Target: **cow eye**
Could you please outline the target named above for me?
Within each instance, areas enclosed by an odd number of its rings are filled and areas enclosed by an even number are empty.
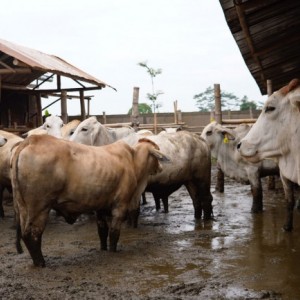
[[[48,128],[52,127],[51,126],[47,124],[46,127]]]
[[[265,109],[265,113],[274,111],[275,109],[275,107],[271,106],[267,106]]]
[[[211,136],[212,135],[212,131],[210,130],[211,131],[207,131],[206,134],[207,136]]]
[[[85,132],[89,130],[88,129],[83,127],[82,130],[83,131]]]

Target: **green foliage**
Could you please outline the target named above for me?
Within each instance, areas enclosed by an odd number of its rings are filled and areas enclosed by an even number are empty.
[[[162,73],[162,69],[159,68],[159,69],[150,68],[147,63],[148,62],[139,62],[138,65],[142,67],[146,68],[147,71],[151,78],[152,92],[153,93],[147,93],[147,98],[152,102],[153,112],[155,113],[157,108],[162,106],[162,104],[157,104],[156,102],[159,95],[163,94],[163,92],[161,91],[154,91],[154,78],[158,75]]]
[[[241,111],[245,111],[250,109],[251,106],[252,110],[256,110],[257,108],[257,104],[253,101],[249,101],[247,96],[244,96],[241,100],[240,109]]]
[[[249,101],[247,96],[245,96],[241,99],[239,99],[235,94],[224,91],[221,91],[221,102],[222,110],[248,110],[251,105],[252,109],[256,109],[257,105],[254,101]],[[215,108],[215,102],[214,91],[213,87],[208,87],[204,92],[194,95],[193,99],[197,100],[196,101],[196,105],[199,110],[204,112],[213,111]]]
[[[148,114],[152,113],[152,110],[150,106],[146,103],[139,103],[138,106],[139,114]],[[133,108],[129,109],[128,114],[129,115],[133,114],[132,113],[132,109]]]

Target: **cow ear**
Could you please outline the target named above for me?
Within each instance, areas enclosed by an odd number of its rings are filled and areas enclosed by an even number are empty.
[[[290,81],[289,84],[281,88],[279,91],[280,92],[285,96],[286,95],[300,85],[299,79],[294,79]]]
[[[158,159],[159,161],[166,162],[170,162],[170,159],[168,157],[158,150],[153,148],[152,148],[149,150],[151,154],[152,155]]]
[[[292,93],[290,96],[290,103],[296,107],[297,107],[300,112],[300,89],[299,91],[295,91],[295,93]]]

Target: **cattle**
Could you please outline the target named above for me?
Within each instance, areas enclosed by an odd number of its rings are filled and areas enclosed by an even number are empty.
[[[50,210],[54,209],[65,218],[66,222],[73,224],[80,214],[96,211],[98,231],[102,251],[107,249],[107,240],[109,235],[109,251],[116,251],[122,222],[128,213],[133,215],[137,214],[141,194],[146,187],[148,176],[162,170],[158,160],[167,159],[158,149],[157,145],[146,139],[142,139],[134,148],[121,141],[102,147],[92,147],[45,135],[40,136],[34,135],[23,141],[17,148],[12,158],[12,182],[14,197],[14,206],[16,213],[17,237],[17,251],[22,252],[20,237],[25,243],[35,266],[45,266],[45,262],[41,248],[42,235],[45,228]]]
[[[293,79],[289,84],[283,87],[269,96],[265,103],[261,113],[256,122],[248,133],[241,141],[238,145],[239,152],[244,158],[253,163],[259,162],[265,159],[273,159],[278,163],[284,190],[287,201],[287,214],[285,223],[283,228],[287,231],[293,230],[293,211],[295,204],[293,189],[293,183],[300,184],[300,157],[299,153],[300,143],[300,136],[299,132],[300,124],[300,83],[299,79]]]
[[[97,121],[96,117],[90,117],[80,123],[69,140],[79,143],[87,145],[100,146],[109,144],[114,142],[136,131],[132,127],[110,128],[103,125]]]
[[[195,218],[200,219],[203,213],[205,219],[210,219],[212,216],[212,196],[210,192],[211,176],[211,166],[210,151],[208,146],[205,141],[196,134],[185,131],[181,131],[173,133],[166,133],[162,135],[150,135],[146,137],[151,140],[159,146],[169,156],[172,163],[165,166],[163,171],[160,176],[150,176],[146,191],[151,192],[154,197],[157,211],[160,209],[160,200],[162,200],[165,212],[168,212],[168,196],[178,189],[183,185],[185,185],[193,201]],[[94,118],[89,118],[82,122],[77,128],[70,140],[83,143],[87,145],[106,145],[113,141],[105,135],[99,135],[98,132],[101,132],[101,124]],[[136,145],[141,137],[138,133],[134,132],[121,139],[131,146]]]
[[[74,119],[66,124],[65,123],[61,129],[62,138],[65,139],[69,140],[71,136],[74,132],[77,127],[81,122],[80,120],[76,119]]]
[[[6,131],[0,130],[0,141],[2,145],[3,138],[5,142],[3,145],[0,149],[0,217],[4,218],[3,201],[3,193],[6,188],[10,193],[11,191],[11,183],[10,168],[10,164],[11,152],[14,147],[23,140],[22,138],[12,133]]]
[[[58,138],[61,138],[69,140],[71,135],[72,135],[77,127],[81,121],[76,119],[75,119],[71,121],[66,124],[63,124],[63,122],[61,118],[57,116],[51,116],[47,117],[43,125],[39,127],[32,129],[29,131],[21,135],[25,138],[31,135],[36,134],[38,135],[47,134],[54,136]]]
[[[177,132],[182,130],[182,126],[177,126],[179,127],[166,127],[161,129],[163,130],[159,133],[165,133],[163,132],[172,133]]]
[[[211,161],[210,150],[206,142],[196,134],[186,131],[180,131],[173,133],[168,133],[150,136],[146,136],[159,146],[162,152],[167,153],[172,163],[166,165],[161,173],[150,176],[147,184],[146,191],[153,194],[157,210],[160,210],[160,200],[162,200],[165,212],[168,213],[168,197],[183,185],[186,187],[193,202],[194,210],[194,215],[196,219],[200,219],[203,214],[205,220],[212,218],[212,196],[210,191],[211,179]],[[139,138],[138,134],[132,134],[122,139],[131,145],[135,145]]]
[[[245,136],[251,127],[246,124],[242,124],[233,129],[228,128],[213,121],[204,128],[201,135],[207,142],[211,150],[211,154],[217,161],[219,166],[225,175],[239,182],[246,184],[250,184],[253,199],[251,211],[255,213],[263,211],[263,192],[261,178],[264,177],[274,175],[279,175],[279,168],[275,162],[268,160],[264,160],[259,163],[254,165],[243,159],[237,149],[237,144],[240,142],[241,138]]]

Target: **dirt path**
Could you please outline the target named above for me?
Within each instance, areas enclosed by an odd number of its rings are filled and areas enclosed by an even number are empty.
[[[214,199],[213,203],[215,220],[206,223],[194,220],[192,203],[185,189],[182,188],[171,196],[169,214],[155,211],[153,199],[148,195],[148,202],[142,209],[138,229],[124,227],[121,232],[121,236],[117,253],[100,251],[94,216],[85,217],[71,226],[52,214],[43,237],[43,251],[46,261],[46,268],[41,269],[33,267],[27,250],[21,255],[17,254],[14,246],[15,232],[13,228],[13,213],[11,204],[5,206],[7,217],[0,221],[1,238],[0,249],[0,299],[7,299],[233,299],[299,299],[300,295],[298,262],[300,258],[299,213],[295,211],[295,231],[289,235],[281,230],[284,218],[284,202],[281,187],[274,192],[265,190],[265,210],[263,214],[255,215],[250,214],[251,202],[250,188],[226,179],[225,194],[213,193]],[[215,180],[211,189],[214,191]]]

